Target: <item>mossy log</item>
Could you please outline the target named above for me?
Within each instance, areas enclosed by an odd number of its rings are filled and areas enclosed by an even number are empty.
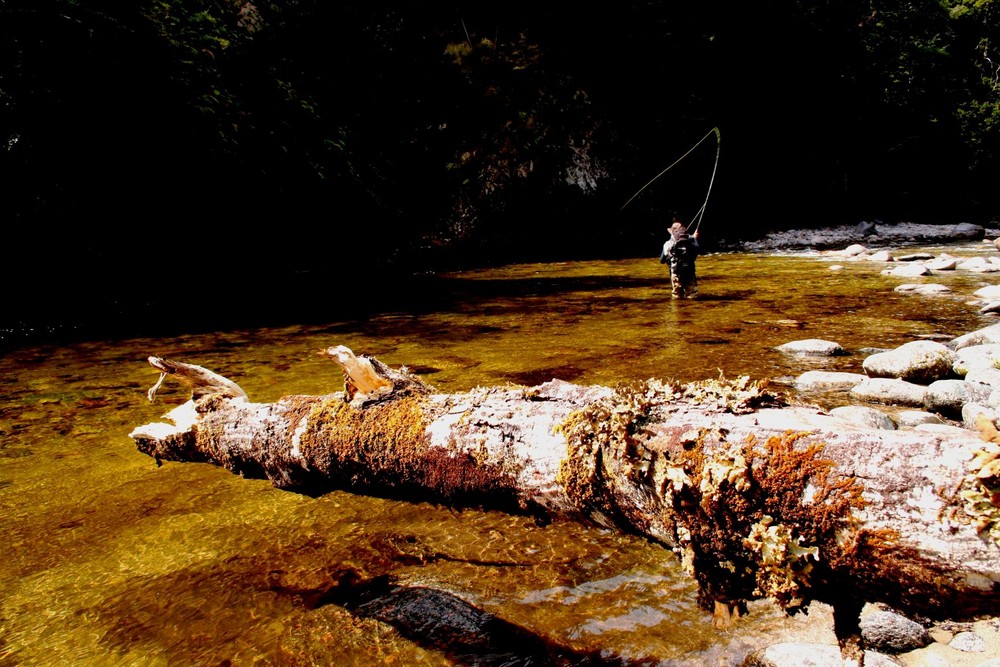
[[[978,432],[960,429],[896,431],[863,429],[811,407],[789,405],[781,396],[744,377],[683,384],[653,379],[617,387],[581,386],[556,380],[534,387],[504,386],[456,394],[438,393],[403,368],[397,370],[341,346],[326,351],[345,371],[345,390],[321,396],[287,396],[274,403],[253,403],[234,382],[198,366],[151,357],[148,362],[164,374],[149,393],[150,401],[166,375],[175,375],[193,385],[192,399],[165,415],[174,423],[146,424],[130,433],[139,449],[157,460],[212,462],[243,476],[268,479],[277,487],[315,495],[338,488],[361,493],[534,513],[539,517],[567,517],[645,536],[675,552],[700,584],[701,602],[724,625],[746,600],[769,597],[792,613],[815,599],[832,604],[845,656],[858,654],[857,614],[865,602],[880,602],[920,618],[969,618],[1000,613],[1000,469],[996,430],[987,420]]]

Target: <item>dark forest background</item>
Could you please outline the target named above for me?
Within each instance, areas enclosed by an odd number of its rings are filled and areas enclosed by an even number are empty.
[[[528,260],[657,255],[671,211],[692,220],[706,202],[701,237],[709,244],[755,238],[775,229],[850,224],[865,220],[988,224],[1000,214],[1000,0],[882,0],[705,2],[526,3],[331,2],[327,0],[0,0],[0,176],[2,180],[4,322],[52,321],[101,295],[124,311],[157,290],[201,298],[227,290],[328,274],[328,289],[410,271]],[[624,207],[642,186],[693,147],[690,154]]]

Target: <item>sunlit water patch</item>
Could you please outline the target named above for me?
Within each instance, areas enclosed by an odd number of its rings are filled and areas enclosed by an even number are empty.
[[[699,259],[701,299],[674,302],[663,267],[654,259],[520,265],[421,278],[409,291],[409,304],[367,308],[369,317],[324,321],[311,312],[299,325],[16,349],[0,358],[0,502],[6,539],[0,544],[0,665],[453,664],[446,651],[359,607],[331,592],[352,582],[390,582],[403,592],[429,591],[517,627],[545,647],[634,664],[714,664],[747,651],[757,637],[798,632],[799,623],[762,604],[734,632],[715,632],[694,601],[695,588],[671,551],[645,540],[569,523],[538,524],[526,517],[337,493],[309,499],[205,464],[156,464],[137,451],[128,433],[187,399],[187,388],[168,381],[151,405],[144,394],[158,376],[145,360],[152,354],[202,365],[239,383],[256,402],[293,394],[324,394],[342,389],[342,373],[320,350],[339,344],[415,371],[442,392],[463,392],[478,386],[539,383],[551,379],[609,385],[654,377],[688,380],[747,375],[789,390],[787,382],[806,369],[859,371],[867,349],[893,347],[918,338],[945,340],[995,321],[979,313],[971,292],[994,281],[992,274],[942,273],[914,281],[945,283],[953,292],[935,297],[894,292],[903,279],[881,275],[882,265],[845,261],[837,271],[824,256],[719,254]],[[839,342],[848,354],[830,358],[803,358],[775,352],[776,345],[810,337]],[[845,397],[818,395],[809,400],[843,401]],[[948,252],[983,253],[971,245]]]

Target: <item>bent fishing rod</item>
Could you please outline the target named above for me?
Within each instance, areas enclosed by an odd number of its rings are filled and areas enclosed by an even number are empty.
[[[692,223],[696,223],[692,231],[697,231],[702,221],[714,181],[717,170],[721,148],[721,134],[718,127],[714,127],[685,153],[671,164],[655,176],[634,194],[625,203],[620,210],[624,210],[625,207],[654,182],[679,163],[684,159],[713,134],[716,135],[717,145],[715,162],[704,202],[692,220]]]

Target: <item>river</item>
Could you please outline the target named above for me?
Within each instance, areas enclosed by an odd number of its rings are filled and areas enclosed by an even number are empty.
[[[752,646],[784,636],[816,636],[816,624],[783,616],[763,601],[731,630],[715,631],[695,602],[695,589],[672,553],[639,538],[570,523],[537,524],[527,517],[335,492],[312,499],[205,464],[156,463],[136,450],[128,433],[187,399],[185,387],[168,381],[151,404],[145,394],[158,375],[145,361],[149,354],[199,364],[238,382],[254,401],[267,402],[288,394],[325,394],[343,389],[341,370],[317,351],[337,344],[409,369],[443,393],[508,383],[532,385],[552,379],[607,385],[652,377],[691,380],[748,375],[791,393],[790,380],[807,369],[859,371],[867,349],[893,347],[917,338],[944,340],[995,322],[979,312],[971,292],[997,281],[993,275],[951,271],[913,280],[881,275],[882,264],[843,261],[819,254],[719,253],[699,259],[700,300],[672,301],[665,271],[655,258],[519,265],[415,278],[384,303],[375,297],[362,312],[339,306],[338,288],[364,300],[365,284],[348,281],[301,300],[303,323],[177,332],[166,304],[160,313],[167,334],[15,347],[0,357],[0,498],[5,538],[0,544],[0,665],[336,665],[570,664],[589,655],[590,664],[659,665],[735,665]],[[327,593],[347,575],[431,593],[431,607],[473,605],[502,628],[499,645],[463,645],[461,630],[386,624],[375,608],[346,603]],[[821,359],[784,355],[773,348],[782,343],[811,337],[839,342],[849,354]],[[940,282],[954,291],[926,297],[893,291],[902,282]],[[965,256],[995,252],[991,245],[971,243],[910,249]],[[831,408],[842,396],[801,397]],[[266,322],[267,299],[256,305]]]

